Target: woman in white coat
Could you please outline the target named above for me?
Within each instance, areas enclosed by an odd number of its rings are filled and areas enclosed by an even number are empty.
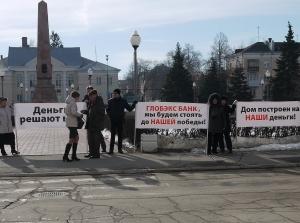
[[[77,129],[78,129],[78,118],[82,118],[83,116],[84,115],[78,112],[76,101],[77,103],[79,100],[80,95],[77,91],[73,91],[67,98],[66,100],[66,104],[67,104],[65,109],[66,119],[66,126],[68,127],[69,131],[69,142],[66,144],[64,156],[63,157],[63,161],[69,162],[72,161],[79,161],[79,160],[76,154],[79,137]],[[72,159],[67,158],[72,147]]]
[[[11,117],[11,107],[10,109],[8,105],[7,107],[7,98],[1,97],[0,100],[0,147],[2,156],[7,156],[4,146],[6,144],[10,145],[12,155],[16,155],[20,153],[15,149],[15,135],[13,131]]]

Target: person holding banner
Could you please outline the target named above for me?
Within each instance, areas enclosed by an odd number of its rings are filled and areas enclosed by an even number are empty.
[[[121,97],[121,93],[120,89],[115,89],[112,94],[112,98],[108,100],[108,102],[107,113],[110,119],[111,129],[111,131],[110,150],[108,154],[113,154],[114,152],[115,136],[117,131],[118,137],[118,151],[119,153],[123,153],[122,148],[122,136],[124,119],[125,115],[124,109],[125,109],[130,112],[134,109],[136,104],[137,104],[137,100],[133,102],[132,106],[130,106],[126,100]]]
[[[18,155],[19,153],[15,148],[15,135],[13,131],[11,116],[11,107],[10,109],[8,105],[7,107],[7,98],[1,97],[0,100],[0,147],[2,156],[7,156],[4,146],[6,144],[10,145],[12,155]]]
[[[223,109],[221,105],[221,98],[219,94],[215,93],[214,93],[209,96],[208,102],[209,104],[209,119],[207,149],[207,154],[210,155],[211,153],[216,154],[217,154],[217,147],[219,144],[221,148],[221,146],[223,141],[222,137],[222,133],[225,126],[225,119]]]
[[[223,153],[224,151],[224,143],[223,138],[225,138],[226,146],[229,153],[232,153],[232,143],[230,135],[231,129],[231,125],[230,114],[233,114],[235,110],[236,106],[236,101],[231,105],[232,106],[228,105],[228,99],[226,96],[222,96],[221,99],[221,105],[222,103],[225,119],[225,125],[222,136],[222,144],[220,145],[221,151],[223,148]]]
[[[103,136],[101,131],[104,129],[105,111],[105,106],[102,97],[98,95],[97,90],[93,90],[89,92],[89,101],[87,115],[87,121],[86,125],[88,134],[89,156],[90,159],[96,158],[100,158],[100,143],[102,148],[102,152],[106,152],[106,144]]]
[[[78,117],[82,118],[83,114],[79,113],[77,110],[77,106],[76,102],[79,102],[80,98],[79,99],[80,95],[77,91],[72,91],[70,95],[67,97],[66,102],[65,115],[66,113],[66,126],[68,127],[69,131],[69,142],[66,144],[65,151],[63,158],[63,161],[69,162],[72,161],[78,161],[80,160],[76,155],[79,138],[79,135],[77,130],[78,126]],[[72,147],[72,159],[67,158]]]

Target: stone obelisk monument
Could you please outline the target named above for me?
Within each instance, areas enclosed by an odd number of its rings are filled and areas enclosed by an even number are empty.
[[[57,98],[55,89],[52,83],[52,73],[51,54],[51,50],[49,38],[48,12],[47,7],[47,2],[41,1],[38,5],[38,33],[37,56],[37,64],[36,68],[37,76],[37,83],[35,87],[35,91],[32,100],[32,102],[36,103],[57,102]]]

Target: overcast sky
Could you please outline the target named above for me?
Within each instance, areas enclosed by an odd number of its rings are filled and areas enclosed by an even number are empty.
[[[264,40],[271,36],[275,41],[283,41],[287,31],[287,21],[292,22],[296,39],[300,32],[300,0],[211,0],[207,1],[199,0],[47,0],[50,30],[55,30],[60,35],[65,47],[81,47],[82,56],[95,60],[95,47],[97,51],[97,60],[105,63],[105,55],[109,54],[109,65],[122,69],[120,79],[127,72],[132,59],[133,50],[130,44],[129,40],[134,30],[138,31],[142,39],[141,45],[138,49],[138,58],[150,60],[165,60],[167,52],[175,48],[176,42],[183,44],[190,43],[206,57],[209,53],[214,38],[217,33],[222,32],[226,34],[232,47],[246,46],[258,40],[257,26],[260,26],[260,40]],[[8,46],[21,46],[21,36],[26,36],[36,45],[37,19],[37,8],[38,0],[1,0],[0,13],[1,17],[0,30],[0,53],[7,57]]]

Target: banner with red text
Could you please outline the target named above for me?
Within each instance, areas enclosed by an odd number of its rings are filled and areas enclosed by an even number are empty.
[[[290,101],[288,102],[238,102],[236,111],[237,127],[265,127],[286,126],[300,126],[300,102],[296,101]]]
[[[147,129],[151,128],[158,129],[186,129],[188,128],[207,129],[208,125],[208,104],[184,103],[160,102],[139,102],[136,107],[136,113],[135,124],[136,128],[141,129]]]
[[[14,109],[16,128],[18,129],[23,128],[21,129],[30,128],[62,128],[66,127],[65,118],[65,112],[64,112],[66,105],[65,103],[18,103],[14,105]],[[82,102],[77,102],[78,113],[82,110],[86,109],[86,103]]]

